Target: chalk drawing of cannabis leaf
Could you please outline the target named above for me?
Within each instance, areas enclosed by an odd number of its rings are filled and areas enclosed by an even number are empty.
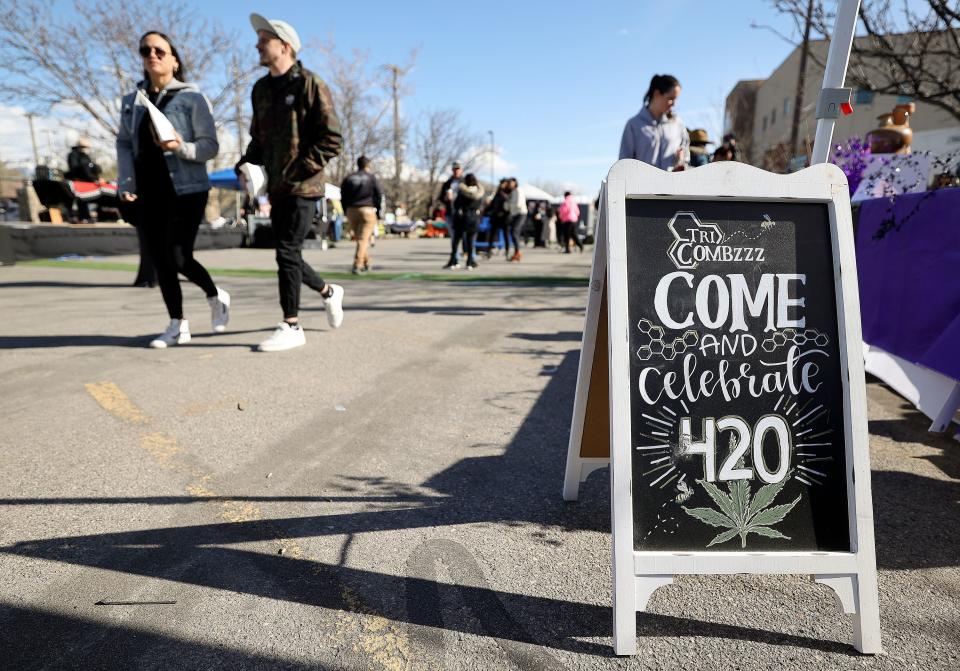
[[[698,480],[719,508],[689,508],[681,505],[686,513],[708,525],[728,529],[713,538],[707,547],[729,541],[738,535],[741,540],[741,547],[745,549],[748,534],[752,533],[770,538],[791,539],[772,527],[786,516],[800,500],[800,495],[793,502],[769,507],[783,487],[788,478],[784,478],[781,482],[762,486],[751,499],[751,490],[747,481],[741,480],[728,482],[729,495],[708,480]]]

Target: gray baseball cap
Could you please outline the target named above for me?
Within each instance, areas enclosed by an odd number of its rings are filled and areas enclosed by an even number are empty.
[[[295,52],[299,52],[301,48],[300,38],[294,28],[287,22],[280,20],[269,20],[257,13],[250,14],[250,21],[255,31],[264,31],[274,34],[282,41],[289,44]]]

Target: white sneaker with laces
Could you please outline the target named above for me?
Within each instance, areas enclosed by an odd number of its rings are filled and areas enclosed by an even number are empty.
[[[303,329],[299,327],[293,328],[288,322],[281,322],[271,336],[259,344],[258,350],[264,352],[272,352],[288,350],[305,345],[305,335]]]
[[[334,329],[339,328],[342,324],[344,315],[342,306],[344,291],[342,286],[335,284],[329,284],[333,294],[324,300],[324,304],[327,315],[329,325]]]
[[[214,332],[221,333],[225,331],[229,320],[230,294],[218,286],[217,287],[218,295],[207,299],[211,309],[211,313],[212,327]]]
[[[191,338],[187,319],[181,320],[173,319],[164,332],[149,343],[149,348],[163,349],[174,345],[190,343]]]

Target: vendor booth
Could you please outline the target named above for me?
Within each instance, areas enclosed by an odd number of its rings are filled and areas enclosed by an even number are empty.
[[[952,419],[960,421],[956,414],[960,403],[960,271],[960,187],[904,194],[893,198],[876,198],[862,202],[856,239],[863,335],[866,346],[866,370],[883,380],[933,420],[932,431],[945,431]]]
[[[273,243],[272,232],[269,216],[260,216],[249,213],[239,219],[238,223],[243,228],[243,246],[271,247]],[[238,178],[233,168],[226,168],[208,174],[212,187],[236,192],[236,210],[239,214],[243,208],[244,193]],[[331,201],[339,202],[341,198],[341,188],[326,182],[324,197],[319,203],[318,218],[324,221],[337,220],[333,234],[333,239],[338,240],[340,236],[339,217],[334,217],[334,211]]]

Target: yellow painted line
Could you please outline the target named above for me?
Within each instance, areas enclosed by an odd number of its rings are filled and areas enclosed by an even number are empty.
[[[410,667],[411,654],[405,630],[367,605],[351,590],[344,585],[341,595],[352,613],[342,613],[338,619],[338,628],[353,639],[355,651],[363,651],[387,671],[407,671]],[[220,494],[206,485],[213,479],[211,475],[200,472],[174,457],[185,452],[174,436],[161,432],[144,430],[139,437],[139,445],[160,466],[175,470],[196,479],[184,488],[189,494],[198,498],[221,498]],[[85,389],[101,407],[120,420],[136,425],[149,425],[151,421],[121,389],[111,381],[85,384]],[[236,523],[264,520],[264,514],[258,506],[248,502],[228,499],[220,502],[220,518],[227,522]],[[276,529],[273,545],[287,557],[311,562],[313,572],[319,575],[325,567],[319,558],[309,555],[297,541],[282,538],[280,530]],[[187,408],[186,415],[199,414],[217,405],[202,406],[198,404]]]
[[[160,432],[154,432],[152,433],[143,433],[140,437],[140,446],[158,463],[166,467],[172,467],[169,463],[172,457],[177,454],[182,453],[183,449],[178,444],[176,438]]]
[[[117,418],[130,423],[139,424],[147,424],[149,420],[121,389],[111,382],[87,383],[85,389],[99,405]]]

